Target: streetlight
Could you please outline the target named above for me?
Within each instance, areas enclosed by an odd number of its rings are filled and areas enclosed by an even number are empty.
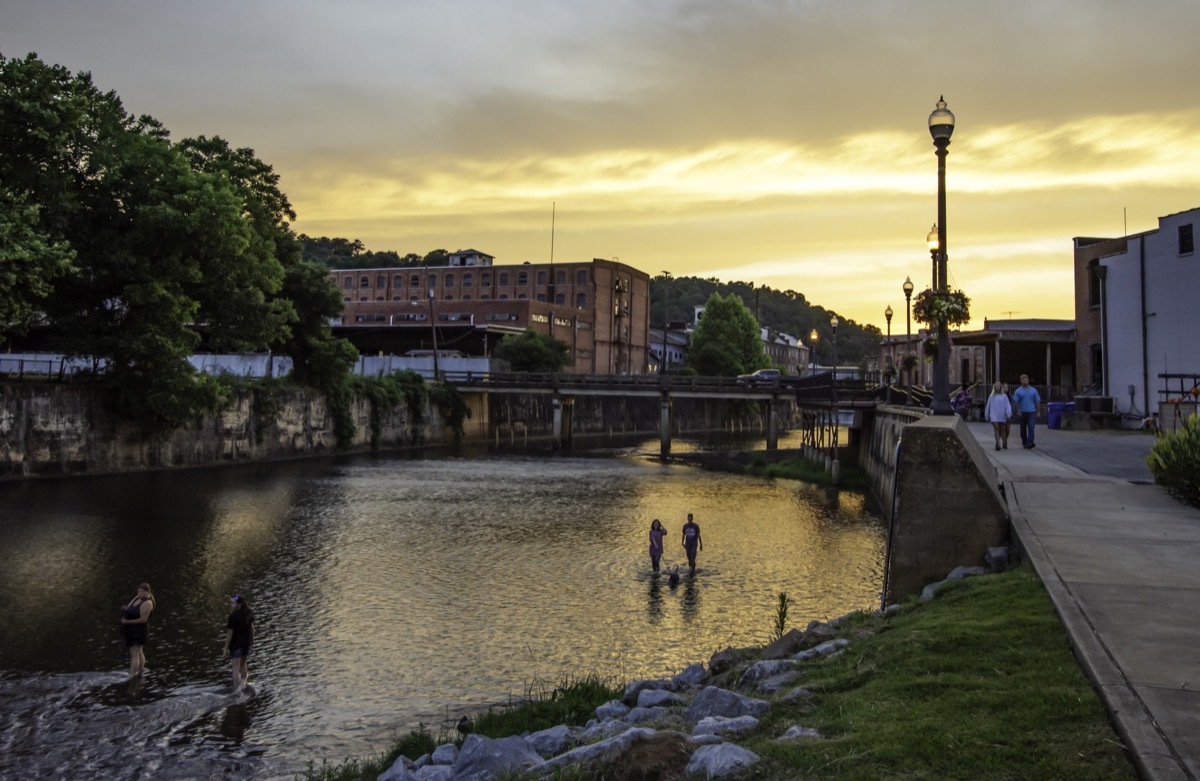
[[[833,361],[831,373],[831,401],[830,412],[831,434],[831,455],[830,460],[831,480],[834,485],[838,483],[840,469],[838,455],[838,417],[836,409],[837,399],[836,374],[838,366],[837,337],[837,329],[840,321],[835,313],[831,317]]]
[[[945,96],[941,96],[929,118],[929,129],[936,151],[938,162],[938,195],[937,246],[935,251],[931,242],[931,252],[936,252],[937,294],[943,296],[948,293],[946,226],[945,163],[951,136],[955,125],[955,117],[946,107]],[[948,324],[944,316],[937,320],[937,350],[934,369],[934,381],[932,411],[938,415],[954,414],[949,399],[949,345]]]
[[[905,355],[904,360],[907,365],[911,351],[910,341],[911,339],[911,297],[914,287],[910,277],[906,275],[906,279],[902,287],[905,296],[906,304],[906,330]],[[910,387],[911,377],[911,368],[906,368],[905,373],[905,390],[906,394],[905,405],[908,406],[912,404]]]
[[[888,366],[888,371],[894,373],[895,369],[894,352],[891,341],[890,328],[893,315],[893,311],[889,304],[884,312],[887,325]],[[887,403],[891,405],[892,399],[892,375],[888,374],[885,378],[887,385]]]
[[[836,388],[836,373],[838,365],[837,338],[837,329],[839,324],[839,320],[835,313],[831,318],[830,323],[832,330],[832,339],[833,361],[831,377],[831,383],[832,387]],[[832,396],[836,401],[836,390]]]
[[[816,344],[819,336],[816,329],[812,329],[810,333],[810,376],[815,373]]]

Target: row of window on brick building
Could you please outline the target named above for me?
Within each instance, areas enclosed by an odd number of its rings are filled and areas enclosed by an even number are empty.
[[[363,274],[358,277],[358,289],[372,291],[375,302],[388,300],[388,274],[376,274],[373,287],[371,283],[371,275]],[[518,272],[501,271],[495,272],[496,287],[508,287],[515,276],[515,287],[529,287],[530,273],[523,270]],[[421,273],[412,273],[408,278],[409,300],[418,301],[423,299]],[[396,292],[405,289],[405,274],[395,274],[391,279],[391,301],[403,301],[405,296]],[[441,274],[441,289],[451,289],[456,287],[456,274],[451,272]],[[493,272],[483,272],[479,278],[479,289],[492,289]],[[585,288],[588,283],[588,273],[586,269],[577,269],[575,285]],[[474,288],[474,278],[472,272],[463,272],[459,288]],[[548,284],[549,276],[547,270],[538,270],[535,275],[535,286],[544,286]],[[428,289],[431,293],[439,288],[439,274],[429,274],[427,278]],[[342,286],[345,291],[352,291],[355,287],[354,275],[347,274],[343,277]],[[555,285],[568,285],[567,270],[558,270],[555,276]],[[586,307],[586,292],[576,291],[574,303],[576,307]],[[566,292],[555,292],[555,304],[566,304]],[[358,301],[367,303],[373,296],[360,293]],[[546,293],[537,293],[536,300],[547,301]],[[453,294],[447,293],[440,300],[454,300]],[[507,292],[497,295],[498,300],[509,299]],[[516,299],[527,299],[527,293],[517,293]],[[350,302],[354,298],[353,294],[344,296],[344,302]],[[490,300],[490,294],[480,294],[480,300]],[[471,300],[471,294],[464,293],[461,300]]]

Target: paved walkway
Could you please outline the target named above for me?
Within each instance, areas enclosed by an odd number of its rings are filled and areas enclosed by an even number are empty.
[[[1175,501],[1154,484],[1144,460],[1155,440],[1139,432],[1051,430],[1038,426],[1035,450],[1023,450],[1014,425],[1007,450],[995,451],[990,425],[971,422],[968,426],[995,465],[1007,498],[1015,534],[1049,592],[1083,667],[1096,684],[1143,778],[1152,781],[1200,781],[1200,511]]]

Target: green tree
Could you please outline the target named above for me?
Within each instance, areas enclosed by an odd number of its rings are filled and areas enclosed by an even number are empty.
[[[769,366],[756,320],[741,298],[734,293],[724,297],[714,292],[706,302],[704,311],[694,329],[686,366],[699,374],[714,376],[733,376]]]
[[[547,335],[527,330],[518,335],[506,337],[493,351],[493,357],[508,362],[513,371],[551,373],[559,372],[570,362],[571,352],[568,345]]]
[[[53,241],[42,232],[38,224],[38,207],[23,202],[5,189],[0,189],[0,341],[10,333],[23,334],[39,317],[46,298],[51,292],[54,280],[70,271],[74,253],[64,241]]]

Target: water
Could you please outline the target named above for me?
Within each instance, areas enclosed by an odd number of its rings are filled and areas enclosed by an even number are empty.
[[[0,485],[0,701],[0,777],[207,778],[230,773],[253,778],[289,778],[309,763],[373,754],[419,723],[437,726],[516,695],[594,672],[621,680],[669,675],[724,648],[764,642],[770,634],[778,592],[790,594],[792,626],[876,605],[882,577],[883,529],[858,494],[672,466],[618,453],[600,457],[511,455],[421,460],[381,458]],[[142,579],[151,582],[158,600],[146,653],[148,671],[140,685],[125,684],[116,613]],[[249,666],[256,697],[227,695],[228,662],[220,655],[229,596],[244,593],[256,610],[258,638]],[[701,526],[705,546],[697,574],[674,589],[649,571],[647,530],[657,516],[669,530],[664,565],[685,563],[679,532],[689,510]],[[656,452],[656,440],[633,449]]]

